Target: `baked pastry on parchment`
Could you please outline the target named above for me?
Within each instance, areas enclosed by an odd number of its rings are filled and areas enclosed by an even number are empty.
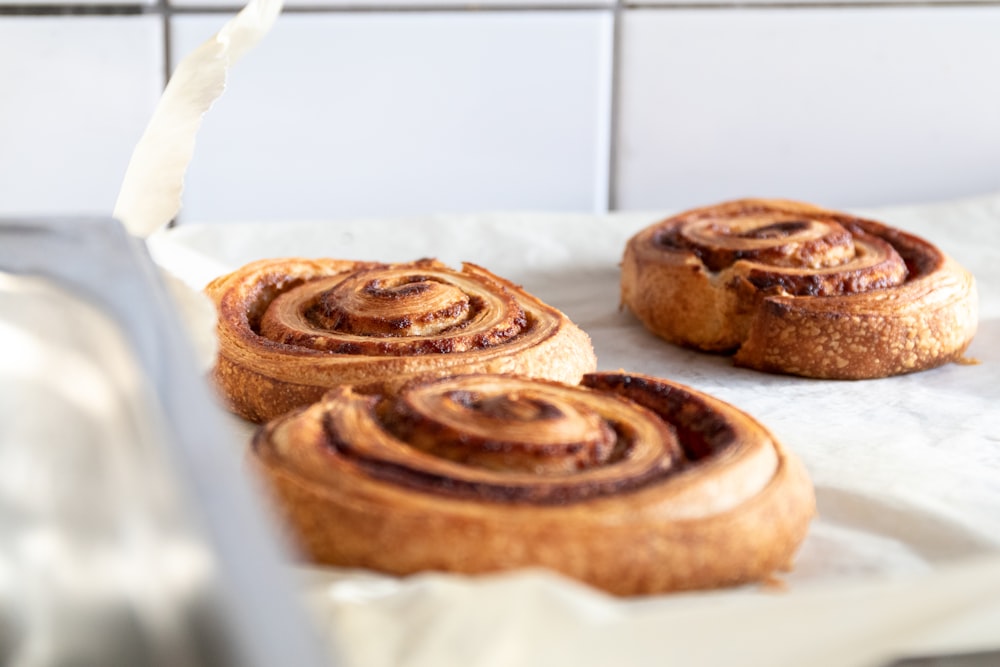
[[[256,261],[211,282],[205,290],[217,305],[220,349],[213,376],[232,410],[251,421],[262,422],[317,400],[332,386],[350,385],[361,391],[390,390],[419,375],[449,375],[472,372],[502,372],[574,382],[597,366],[590,338],[563,314],[512,283],[470,263],[456,271],[431,258],[397,265],[329,259],[284,258]]]
[[[712,352],[733,353],[736,364],[768,372],[834,379],[878,378],[932,368],[959,359],[971,341],[977,328],[977,295],[972,275],[928,241],[881,223],[801,203],[779,200],[746,199],[688,211],[645,228],[628,241],[622,265],[621,300],[650,331],[671,342]]]
[[[313,562],[406,574],[429,570],[477,574],[526,567],[547,567],[620,596],[732,585],[763,580],[789,566],[815,512],[813,489],[803,466],[756,420],[720,400],[663,379],[620,373],[587,374],[579,386],[505,375],[478,374],[412,381],[394,395],[360,394],[347,387],[331,390],[321,401],[269,422],[254,436],[251,460],[269,486],[298,544]]]

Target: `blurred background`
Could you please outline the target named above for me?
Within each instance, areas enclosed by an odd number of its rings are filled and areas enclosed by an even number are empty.
[[[263,43],[236,66],[225,94],[211,111],[200,133],[179,222],[319,220],[487,211],[593,212],[684,208],[741,196],[782,196],[842,208],[932,201],[1000,191],[1000,2],[822,2],[555,0],[487,0],[475,6],[447,0],[293,0]],[[130,156],[175,62],[222,26],[240,6],[197,0],[78,3],[0,1],[0,214],[110,214]]]

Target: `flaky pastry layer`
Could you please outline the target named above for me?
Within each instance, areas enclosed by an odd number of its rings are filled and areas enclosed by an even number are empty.
[[[321,401],[266,424],[253,439],[251,460],[266,480],[294,538],[311,560],[323,564],[368,568],[401,575],[430,570],[477,574],[530,567],[549,568],[621,596],[757,582],[790,566],[815,510],[813,490],[803,466],[754,419],[726,403],[678,384],[647,376],[600,372],[586,376],[580,386],[506,375],[471,375],[412,382],[395,395],[362,395],[348,388],[333,389]]]
[[[317,400],[331,387],[349,385],[363,391],[391,390],[419,375],[441,376],[472,372],[513,373],[573,382],[597,366],[590,338],[563,314],[512,283],[470,263],[458,271],[432,259],[397,265],[329,259],[282,258],[257,261],[215,280],[205,289],[218,306],[220,351],[213,375],[233,412],[258,423]]]
[[[764,371],[830,379],[864,379],[884,377],[932,368],[960,358],[975,334],[978,319],[976,286],[971,274],[929,242],[878,222],[791,201],[746,199],[689,211],[652,225],[629,239],[624,254],[621,279],[621,300],[649,330],[670,342],[712,352],[733,353],[736,364]]]

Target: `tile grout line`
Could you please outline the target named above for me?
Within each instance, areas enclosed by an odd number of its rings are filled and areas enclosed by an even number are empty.
[[[616,0],[612,13],[612,24],[609,103],[608,124],[607,177],[605,207],[608,212],[617,210],[618,204],[619,126],[621,83],[622,27],[622,16],[624,9],[624,0]]]
[[[172,55],[172,31],[171,18],[172,14],[167,4],[167,0],[157,0],[157,7],[161,14],[163,45],[163,83],[165,87],[171,76],[173,68]]]
[[[289,14],[316,13],[464,13],[574,11],[611,11],[617,15],[624,11],[637,9],[669,11],[703,10],[848,9],[967,8],[1000,6],[1000,0],[825,0],[738,0],[727,2],[717,0],[673,2],[662,0],[615,0],[611,2],[580,2],[541,4],[503,3],[492,5],[460,5],[438,4],[400,5],[389,3],[378,5],[326,4],[312,5],[290,5],[282,11]],[[167,19],[172,16],[223,13],[232,13],[241,10],[244,5],[223,3],[206,6],[172,6],[165,0],[157,0],[153,5],[131,4],[112,4],[108,5],[79,3],[51,4],[0,4],[0,16],[96,15],[101,16],[157,14]]]
[[[172,13],[168,4],[168,0],[157,0],[156,5],[160,12],[163,46],[163,88],[165,89],[172,76],[173,70],[172,42],[173,38],[172,21]],[[167,229],[176,227],[178,221],[175,215],[166,225]]]
[[[23,17],[46,16],[133,16],[155,14],[158,12],[155,7],[131,4],[103,5],[76,3],[54,4],[27,4],[0,4],[0,16],[18,16]]]

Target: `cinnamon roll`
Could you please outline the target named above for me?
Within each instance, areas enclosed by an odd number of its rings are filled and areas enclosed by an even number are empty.
[[[431,258],[401,265],[326,259],[287,258],[256,261],[210,283],[206,290],[218,307],[219,353],[213,376],[233,412],[258,423],[319,399],[331,387],[349,384],[364,392],[391,389],[418,375],[449,375],[468,372],[508,372],[574,382],[597,365],[590,338],[558,310],[545,304],[516,285],[470,263],[458,272]]]
[[[733,353],[736,364],[764,371],[830,379],[878,378],[927,369],[959,359],[973,338],[977,325],[977,296],[973,276],[930,242],[881,223],[791,201],[746,199],[689,211],[647,227],[629,240],[624,253],[621,278],[621,300],[650,331],[673,343],[719,353]]]
[[[754,419],[722,401],[677,384],[645,375],[589,373],[578,386],[507,375],[478,374],[412,381],[394,395],[362,395],[347,386],[329,391],[321,401],[272,421],[258,430],[252,442],[251,460],[269,485],[291,532],[307,556],[317,563],[372,569],[402,575],[430,570],[477,574],[526,567],[546,567],[621,596],[757,582],[789,566],[815,512],[813,489],[803,466]]]

